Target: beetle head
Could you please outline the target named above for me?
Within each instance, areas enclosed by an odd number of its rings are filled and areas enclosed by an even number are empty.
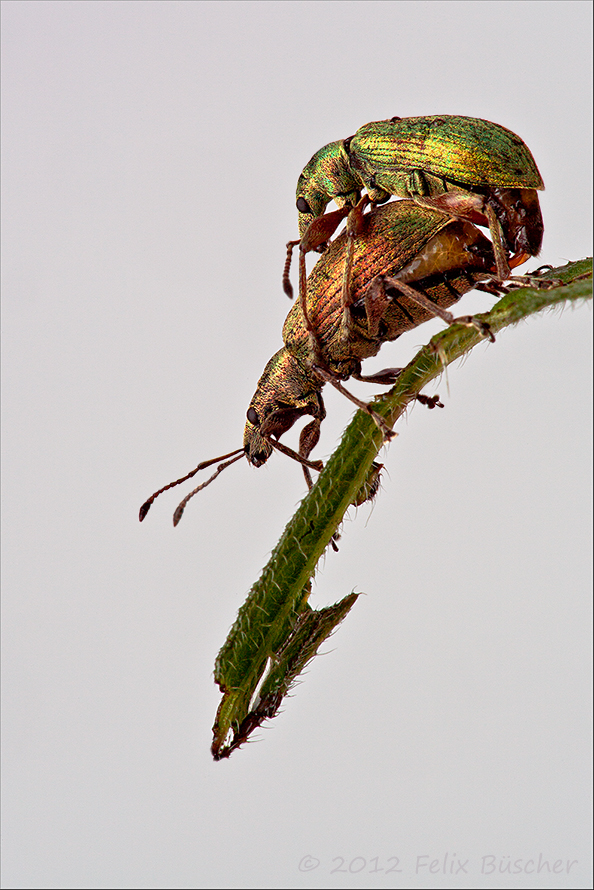
[[[321,413],[319,392],[321,388],[321,382],[313,375],[309,374],[284,346],[268,363],[260,380],[247,412],[247,420],[244,432],[244,447],[247,458],[254,466],[258,467],[265,463],[272,452],[272,447],[267,440],[270,436],[277,439],[292,427],[299,418],[305,415],[319,417]]]
[[[303,237],[312,220],[323,214],[328,203],[334,199],[339,208],[346,205],[354,206],[359,199],[362,183],[350,168],[349,159],[341,140],[324,146],[313,156],[303,170],[298,181],[296,195],[296,202],[299,215],[299,227],[300,237]]]

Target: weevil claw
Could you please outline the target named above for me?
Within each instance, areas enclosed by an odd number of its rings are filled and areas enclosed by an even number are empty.
[[[495,342],[495,337],[488,323],[482,321],[474,316],[464,316],[453,319],[452,324],[461,324],[467,327],[472,327],[476,329],[481,336],[493,343]]]

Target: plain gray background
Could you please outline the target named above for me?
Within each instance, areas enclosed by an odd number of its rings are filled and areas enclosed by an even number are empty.
[[[542,199],[546,231],[541,261],[555,265],[590,254],[590,4],[581,2],[279,3],[129,2],[7,2],[3,4],[4,178],[4,877],[5,887],[590,887],[589,760],[590,395],[591,309],[585,305],[535,318],[478,349],[437,385],[445,410],[411,409],[384,457],[383,489],[373,509],[366,505],[346,521],[340,553],[325,556],[311,603],[329,605],[353,589],[366,592],[275,719],[229,761],[213,764],[208,748],[219,695],[212,678],[213,662],[241,603],[305,490],[300,469],[278,454],[258,471],[241,461],[193,501],[175,531],[170,516],[186,489],[163,495],[140,526],[137,509],[150,492],[208,458],[240,446],[246,409],[264,365],[281,344],[280,331],[289,303],[279,287],[287,239],[296,236],[295,184],[312,152],[369,121],[394,116],[453,113],[489,118],[517,132],[532,149],[546,184]],[[443,325],[435,321],[386,348],[366,369],[404,364]],[[330,454],[352,413],[350,404],[332,391],[318,456]],[[473,294],[462,303],[468,313],[491,305],[488,295]]]

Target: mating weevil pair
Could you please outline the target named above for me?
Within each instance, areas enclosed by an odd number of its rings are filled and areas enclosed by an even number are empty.
[[[297,189],[300,240],[290,242],[283,277],[284,292],[292,296],[289,274],[292,250],[298,244],[300,249],[299,276],[301,305],[313,353],[320,360],[320,336],[309,317],[306,290],[305,254],[310,250],[322,250],[338,226],[346,216],[349,242],[343,273],[343,317],[340,336],[348,341],[352,324],[350,308],[355,298],[351,288],[353,243],[364,231],[366,217],[362,213],[367,204],[382,204],[392,196],[412,199],[415,203],[441,211],[448,216],[489,227],[496,263],[491,277],[498,285],[510,279],[511,269],[539,253],[542,244],[543,226],[537,192],[545,187],[529,148],[516,134],[492,122],[468,117],[444,115],[393,119],[365,124],[350,138],[328,144],[314,154],[299,178]],[[339,209],[326,214],[325,209],[332,199]],[[533,280],[517,278],[516,282],[534,284]]]
[[[347,341],[339,336],[342,317],[342,269],[350,246],[348,235],[344,232],[327,248],[309,277],[307,292],[307,311],[318,332],[323,367],[312,364],[308,329],[299,304],[292,306],[283,328],[284,345],[268,362],[248,408],[242,448],[201,464],[187,475],[154,493],[141,508],[140,519],[144,519],[154,499],[162,492],[194,476],[200,470],[222,460],[214,475],[184,499],[173,516],[176,525],[189,498],[210,483],[227,466],[245,456],[253,466],[261,467],[276,448],[301,462],[307,482],[311,487],[310,469],[321,470],[322,464],[308,459],[319,438],[321,425],[326,413],[321,391],[328,381],[374,417],[388,440],[394,433],[369,405],[353,397],[341,384],[350,377],[371,383],[392,384],[400,371],[391,367],[368,377],[361,373],[361,361],[378,353],[383,343],[397,339],[402,334],[438,314],[449,323],[457,320],[446,310],[464,294],[492,276],[496,264],[492,243],[470,222],[452,219],[438,210],[427,208],[407,199],[371,209],[363,235],[352,244],[352,325]],[[277,440],[305,415],[313,419],[301,430],[298,454]],[[360,503],[377,490],[377,464],[355,502]],[[480,326],[480,322],[465,316],[460,322]],[[420,398],[432,408],[437,399]]]

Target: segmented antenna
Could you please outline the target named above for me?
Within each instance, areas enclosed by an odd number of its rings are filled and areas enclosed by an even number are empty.
[[[193,470],[179,479],[170,483],[154,493],[151,496],[141,507],[139,513],[139,521],[143,521],[155,499],[162,493],[175,486],[193,477],[197,472],[210,466],[218,461],[225,460],[236,455],[241,455],[245,454],[244,447],[229,453],[209,460],[201,463]],[[215,478],[219,471],[212,477]]]
[[[293,299],[293,288],[290,279],[290,269],[291,265],[293,248],[301,242],[297,240],[288,242],[286,246],[287,248],[287,254],[282,276],[283,292],[291,299]]]
[[[241,448],[241,452],[231,459],[226,461],[220,465],[211,477],[188,494],[177,507],[173,516],[173,522],[174,528],[178,524],[183,514],[186,505],[193,496],[211,483],[224,469],[243,457],[245,455],[245,451]]]

